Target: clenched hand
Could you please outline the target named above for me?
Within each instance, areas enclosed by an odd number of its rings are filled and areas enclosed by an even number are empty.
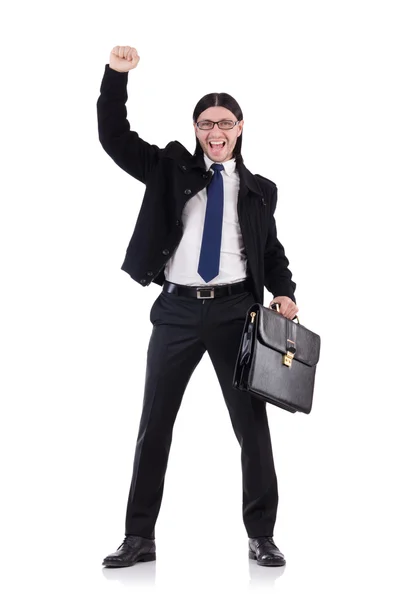
[[[280,303],[279,311],[282,315],[289,319],[293,319],[295,317],[299,310],[298,306],[293,302],[293,300],[286,296],[279,296],[273,298],[268,307],[271,308],[271,305],[275,303]]]
[[[133,69],[138,65],[140,58],[138,54],[136,49],[129,46],[115,46],[112,50],[110,54],[109,61],[109,67],[117,71],[122,72],[127,72]]]

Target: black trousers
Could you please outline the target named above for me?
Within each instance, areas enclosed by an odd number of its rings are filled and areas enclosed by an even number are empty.
[[[235,434],[241,448],[241,457],[243,488],[243,521],[249,537],[269,536],[273,535],[278,503],[278,489],[265,404],[248,393],[232,388],[233,373],[246,313],[255,300],[251,292],[246,292],[204,300],[174,295],[162,290],[151,309],[150,318],[153,328],[147,352],[147,365],[142,412],[136,445],[132,478],[127,507],[125,533],[150,538],[155,538],[155,526],[162,500],[164,483],[174,424],[185,389],[194,370],[207,350],[217,375]]]

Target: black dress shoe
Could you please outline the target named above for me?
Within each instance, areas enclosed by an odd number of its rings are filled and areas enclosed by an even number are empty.
[[[275,544],[272,536],[263,536],[265,537],[249,538],[249,558],[257,560],[257,564],[263,566],[282,566],[286,564],[284,556]]]
[[[103,561],[103,565],[111,567],[124,567],[131,566],[138,562],[142,561],[143,562],[156,560],[156,549],[154,540],[133,535],[127,534],[123,542],[115,552],[107,556]]]

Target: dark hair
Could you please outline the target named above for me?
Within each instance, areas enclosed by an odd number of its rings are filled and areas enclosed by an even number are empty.
[[[215,106],[221,106],[231,111],[239,121],[243,120],[243,113],[237,101],[230,95],[226,93],[210,93],[201,98],[194,109],[193,114],[193,121],[196,122],[200,114],[208,108]],[[236,166],[239,164],[244,162],[241,153],[242,140],[243,132],[237,138],[232,156],[236,159]],[[196,144],[194,156],[201,155],[204,153],[196,135]]]

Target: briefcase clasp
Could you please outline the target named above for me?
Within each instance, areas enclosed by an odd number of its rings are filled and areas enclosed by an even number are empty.
[[[292,363],[292,361],[296,352],[296,349],[295,342],[287,338],[287,343],[288,341],[289,345],[287,348],[287,352],[283,357],[283,364],[286,366],[291,367]]]

